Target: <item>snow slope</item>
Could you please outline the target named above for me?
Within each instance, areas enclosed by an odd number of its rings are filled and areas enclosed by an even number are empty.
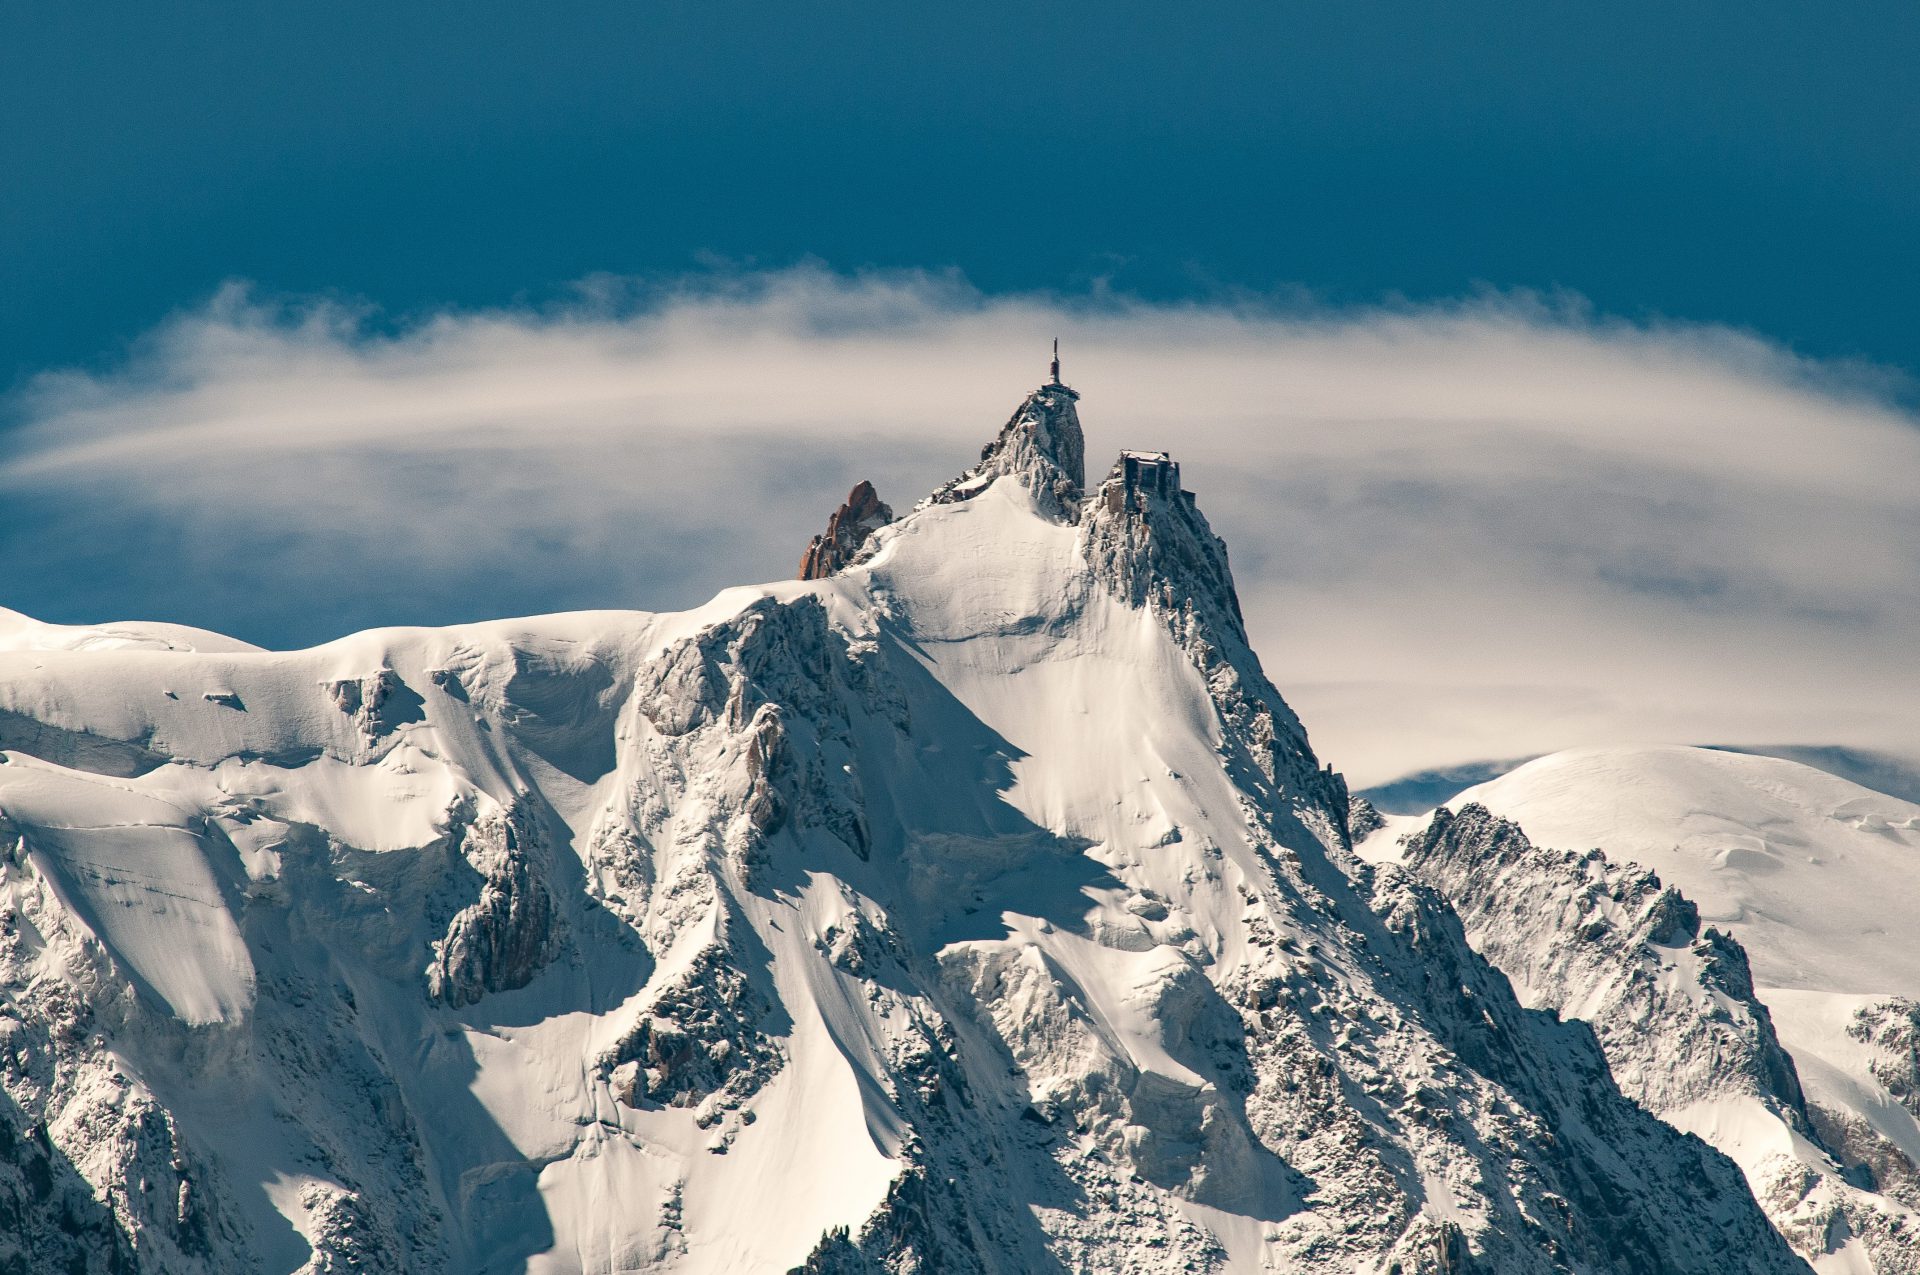
[[[1803,1271],[1728,1161],[1623,1097],[1591,1032],[1522,1006],[1436,893],[1406,872],[1353,858],[1346,795],[1248,649],[1224,553],[1172,463],[1132,454],[1088,492],[1074,394],[1054,384],[1031,394],[970,471],[861,543],[838,575],[736,590],[679,616],[616,612],[360,634],[307,652],[269,653],[149,625],[65,631],[8,616],[0,676],[0,1205],[15,1219],[0,1256],[87,1271],[1305,1271]]]
[[[45,623],[0,607],[0,651],[101,650],[149,649],[188,652],[237,652],[258,650],[249,644],[219,634],[183,626],[149,622],[121,622],[95,626],[65,626]]]
[[[1538,843],[1581,848],[1597,845],[1651,869],[1699,904],[1703,919],[1738,937],[1752,956],[1756,980],[1764,987],[1920,997],[1920,944],[1910,940],[1920,917],[1920,807],[1805,765],[1769,757],[1684,747],[1576,750],[1541,758],[1460,795],[1454,804],[1477,802],[1524,825]]]

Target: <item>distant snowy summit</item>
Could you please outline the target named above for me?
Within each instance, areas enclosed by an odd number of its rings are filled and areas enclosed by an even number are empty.
[[[1848,1248],[1880,1194],[1803,1158],[1822,1194],[1758,1200],[1736,1160],[1652,1114],[1671,1046],[1675,1085],[1819,1144],[1735,944],[1709,937],[1684,899],[1616,865],[1539,860],[1486,812],[1434,825],[1405,865],[1356,855],[1356,808],[1250,650],[1226,553],[1169,454],[1127,451],[1089,491],[1077,399],[1054,367],[967,470],[901,516],[856,487],[791,580],[727,591],[689,613],[594,612],[437,629],[377,629],[303,652],[263,652],[140,625],[58,633],[19,619],[0,635],[0,1267],[81,1271],[998,1272],[1799,1272]],[[1533,897],[1573,900],[1486,959],[1474,950],[1510,862]],[[1516,950],[1559,963],[1520,987]],[[1592,996],[1530,1009],[1588,979]]]
[[[1823,1271],[1909,1272],[1920,1268],[1920,951],[1920,805],[1794,761],[1704,748],[1662,746],[1577,749],[1539,759],[1462,793],[1437,815],[1389,819],[1358,847],[1363,857],[1399,861],[1441,890],[1462,916],[1472,945],[1513,981],[1523,1003],[1592,1023],[1623,1089],[1662,1118],[1707,1140],[1737,1161],[1779,1229]]]

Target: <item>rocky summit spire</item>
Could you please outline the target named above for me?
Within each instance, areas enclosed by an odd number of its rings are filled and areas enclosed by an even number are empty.
[[[971,498],[1002,476],[1015,475],[1032,494],[1040,513],[1058,522],[1077,522],[1085,475],[1084,439],[1075,406],[1079,394],[1056,380],[1030,393],[992,442],[983,449],[980,462],[932,494],[927,503],[950,503]]]
[[[1211,530],[1190,492],[1182,488],[1180,465],[1165,451],[1123,451],[1089,505],[1087,547],[1090,560],[1119,595],[1134,605],[1153,605],[1167,611],[1201,612],[1200,620],[1242,644],[1247,638],[1224,544]]]
[[[892,510],[878,498],[876,491],[869,481],[863,480],[853,488],[844,504],[830,516],[825,533],[812,538],[801,559],[798,578],[803,580],[820,579],[830,576],[852,561],[874,531],[894,520]]]

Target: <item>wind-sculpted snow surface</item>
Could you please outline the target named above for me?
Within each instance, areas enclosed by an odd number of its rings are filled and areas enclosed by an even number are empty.
[[[731,591],[686,615],[603,613],[356,636],[312,651],[268,654],[125,625],[118,646],[11,620],[0,662],[0,715],[33,723],[0,768],[7,855],[0,879],[0,1202],[16,1247],[85,1271],[817,1271],[1786,1272],[1806,1269],[1767,1223],[1732,1162],[1622,1096],[1591,1030],[1522,1006],[1429,884],[1351,855],[1347,796],[1247,647],[1225,555],[1169,458],[1132,453],[1089,495],[1073,395],[1052,385],[1031,395],[974,468],[902,519],[873,529],[830,577]]]

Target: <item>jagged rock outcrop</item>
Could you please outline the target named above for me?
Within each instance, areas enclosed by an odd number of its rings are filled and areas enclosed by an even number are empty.
[[[1718,1202],[1745,1196],[1738,1166],[1693,1139],[1682,1137],[1616,1090],[1605,1056],[1587,1025],[1528,1014],[1515,999],[1510,982],[1469,947],[1462,923],[1440,895],[1391,864],[1374,873],[1372,904],[1391,930],[1410,942],[1418,964],[1406,973],[1425,984],[1441,1038],[1463,1066],[1501,1087],[1526,1114],[1497,1128],[1498,1136],[1522,1146],[1534,1138],[1559,1146],[1591,1140],[1591,1153],[1543,1159],[1533,1172],[1566,1173],[1553,1183],[1528,1182],[1539,1195],[1518,1201],[1524,1222],[1555,1260],[1575,1270],[1725,1270],[1729,1252],[1745,1253],[1741,1266],[1805,1269],[1756,1209],[1741,1209],[1718,1228],[1703,1224]],[[1424,1099],[1440,1120],[1455,1100],[1443,1090]],[[1675,1145],[1699,1148],[1685,1168],[1675,1163]],[[1667,1146],[1635,1161],[1633,1149],[1650,1142]],[[1569,1213],[1605,1222],[1567,1225]],[[1605,1149],[1627,1148],[1627,1160],[1616,1160]],[[1661,1183],[1647,1194],[1633,1188]]]
[[[966,1222],[967,1208],[960,1182],[952,1179],[937,1183],[923,1164],[914,1164],[893,1182],[881,1207],[855,1233],[848,1227],[835,1227],[826,1233],[804,1263],[792,1269],[787,1275],[927,1275],[936,1271],[952,1275],[968,1275],[1000,1269],[992,1255],[981,1251],[978,1240]]]
[[[1182,487],[1179,465],[1165,452],[1122,453],[1099,489],[1088,499],[1082,525],[1082,550],[1095,577],[1124,601],[1158,615],[1206,679],[1216,709],[1234,728],[1229,735],[1242,749],[1268,799],[1285,804],[1330,848],[1350,849],[1349,798],[1343,778],[1317,761],[1303,725],[1260,671],[1258,659],[1249,646],[1224,544],[1212,531],[1193,494]]]
[[[1524,1002],[1589,1022],[1608,1054],[1613,1075],[1624,1091],[1656,1113],[1678,1111],[1691,1103],[1736,1092],[1751,1096],[1797,1131],[1808,1132],[1801,1087],[1793,1065],[1774,1035],[1769,1012],[1755,995],[1745,953],[1736,942],[1710,927],[1703,930],[1694,905],[1645,868],[1611,863],[1599,849],[1580,853],[1535,847],[1518,825],[1471,804],[1456,812],[1443,808],[1404,842],[1404,865],[1439,889],[1457,911],[1476,950],[1512,979]]]
[[[1847,1034],[1856,1040],[1874,1047],[1880,1054],[1869,1063],[1871,1072],[1900,1103],[1916,1116],[1920,1116],[1920,1003],[1902,998],[1893,998],[1858,1010]]]
[[[0,1112],[0,1271],[10,1275],[32,1275],[42,1269],[74,1272],[78,1275],[124,1271],[134,1265],[127,1237],[110,1212],[95,1196],[90,1183],[71,1165],[40,1124],[26,1122],[17,1110]]]
[[[455,818],[455,839],[461,856],[479,876],[478,897],[453,916],[442,939],[436,944],[427,973],[428,994],[436,1001],[457,1008],[474,1003],[487,993],[523,988],[547,962],[557,947],[557,913],[535,857],[537,835],[523,812],[510,811]]]
[[[1085,479],[1085,443],[1075,404],[1079,395],[1064,385],[1050,384],[1031,393],[991,442],[982,449],[980,462],[937,490],[923,504],[953,503],[975,496],[1001,477],[1014,476],[1030,494],[1039,513],[1058,522],[1077,522]]]
[[[177,1121],[110,1045],[110,1034],[138,1015],[136,992],[35,863],[46,852],[0,818],[0,1264],[0,1271],[218,1271],[224,1256],[249,1251],[207,1169],[183,1140]]]
[[[707,1128],[743,1105],[784,1064],[784,1053],[769,1030],[780,1023],[766,992],[755,986],[751,972],[742,969],[738,953],[721,940],[706,948],[656,994],[635,1023],[597,1062],[619,1100],[630,1106],[700,1107],[699,1124]]]
[[[843,697],[872,687],[871,663],[828,623],[823,608],[809,598],[784,607],[764,600],[666,651],[642,677],[637,696],[638,714],[661,743],[651,782],[704,799],[697,808],[715,811],[714,821],[698,830],[678,820],[671,835],[724,851],[736,867],[750,874],[768,840],[790,821],[797,832],[826,831],[857,856],[866,857],[870,839],[862,809],[860,766]],[[666,834],[651,812],[659,808],[657,792],[635,792],[633,809],[640,824],[654,824],[651,839]]]
[[[1846,1027],[1847,1037],[1868,1049],[1866,1072],[1884,1088],[1886,1095],[1915,1117],[1920,1119],[1920,1004],[1901,997],[1860,1006]],[[1855,1112],[1810,1103],[1810,1115],[1823,1140],[1859,1180],[1860,1184],[1920,1212],[1920,1162],[1909,1148],[1905,1150]],[[1913,1242],[1920,1247],[1920,1226],[1913,1227]]]
[[[361,756],[373,756],[382,741],[393,736],[402,725],[422,720],[422,698],[408,687],[392,669],[382,668],[367,676],[332,679],[324,685],[334,706],[354,722],[362,741]]]
[[[1091,500],[1086,544],[1089,562],[1105,583],[1134,606],[1146,606],[1180,623],[1185,631],[1224,640],[1227,636],[1245,642],[1245,627],[1224,544],[1209,527],[1193,494],[1182,488],[1180,466],[1166,452],[1123,452]]]
[[[1369,799],[1358,795],[1350,797],[1347,824],[1350,841],[1357,843],[1386,826],[1385,818]]]
[[[862,480],[852,490],[844,503],[830,516],[825,533],[813,537],[803,553],[797,578],[804,580],[824,579],[855,561],[874,531],[894,521],[892,509],[881,501],[870,482]]]

